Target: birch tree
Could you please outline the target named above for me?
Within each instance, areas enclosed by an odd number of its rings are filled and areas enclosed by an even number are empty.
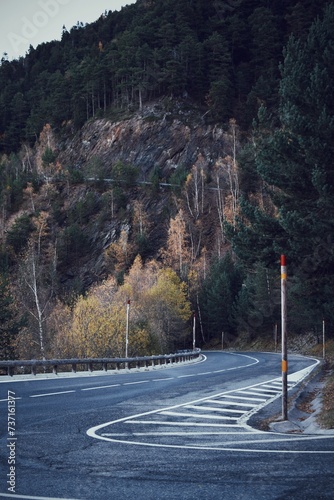
[[[190,263],[189,238],[187,231],[183,210],[181,208],[175,218],[170,220],[170,224],[168,232],[168,236],[166,248],[162,252],[162,256],[165,263],[172,268],[177,270],[181,277],[186,277],[188,268]]]
[[[47,214],[42,212],[39,217],[34,220],[35,230],[30,238],[27,249],[18,267],[18,276],[15,288],[15,292],[18,299],[28,313],[30,318],[30,325],[33,342],[39,347],[38,351],[40,356],[45,359],[47,355],[46,322],[48,312],[51,301],[54,295],[54,290],[57,260],[56,250],[54,245],[46,243],[43,249],[44,239],[48,231],[47,222]]]

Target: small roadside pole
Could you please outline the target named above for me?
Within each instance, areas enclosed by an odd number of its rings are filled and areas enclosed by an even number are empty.
[[[126,324],[126,333],[125,352],[125,358],[128,358],[128,353],[129,335],[129,324],[130,306],[130,300],[127,301],[127,305]]]
[[[287,318],[286,295],[286,286],[287,276],[286,263],[286,259],[285,255],[281,255],[281,327],[282,349],[282,416],[283,420],[288,420],[287,389],[288,362],[287,355],[287,339],[286,322]]]
[[[323,327],[323,358],[324,360],[326,356],[325,341],[325,320],[324,318],[322,323]]]
[[[196,340],[196,313],[194,313],[193,316],[193,351],[195,350]]]
[[[221,345],[222,345],[221,349],[224,350],[224,331],[222,332],[222,336]]]

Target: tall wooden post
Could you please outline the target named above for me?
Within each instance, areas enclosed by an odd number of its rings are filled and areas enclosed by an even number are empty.
[[[286,329],[287,317],[286,294],[286,286],[287,276],[286,263],[286,259],[285,255],[281,255],[281,327],[282,349],[282,416],[283,420],[288,420],[288,399],[287,395],[288,389],[287,379],[288,371],[287,342],[287,333]]]

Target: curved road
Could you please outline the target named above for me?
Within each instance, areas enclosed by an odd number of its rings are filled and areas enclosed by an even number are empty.
[[[65,377],[19,381],[0,379],[0,498],[107,500],[122,498],[127,500],[194,499],[290,499],[334,499],[334,435],[279,434],[252,429],[247,423],[250,416],[273,400],[281,398],[280,355],[265,353],[238,353],[210,352],[198,363],[153,370],[113,375]],[[289,388],[295,387],[316,365],[316,360],[289,355]]]

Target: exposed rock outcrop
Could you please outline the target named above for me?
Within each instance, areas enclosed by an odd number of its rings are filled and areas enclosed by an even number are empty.
[[[222,128],[204,123],[203,119],[194,111],[164,112],[162,106],[156,104],[147,107],[130,118],[115,122],[105,119],[100,119],[88,122],[72,139],[65,141],[60,157],[61,162],[65,167],[72,166],[84,167],[88,162],[95,158],[99,158],[105,165],[110,167],[118,161],[134,165],[140,169],[141,175],[141,180],[146,180],[149,172],[155,167],[159,167],[167,178],[169,173],[179,166],[189,168],[195,163],[199,155],[203,157],[207,166],[213,166],[218,159],[229,154],[230,144],[230,136]]]

